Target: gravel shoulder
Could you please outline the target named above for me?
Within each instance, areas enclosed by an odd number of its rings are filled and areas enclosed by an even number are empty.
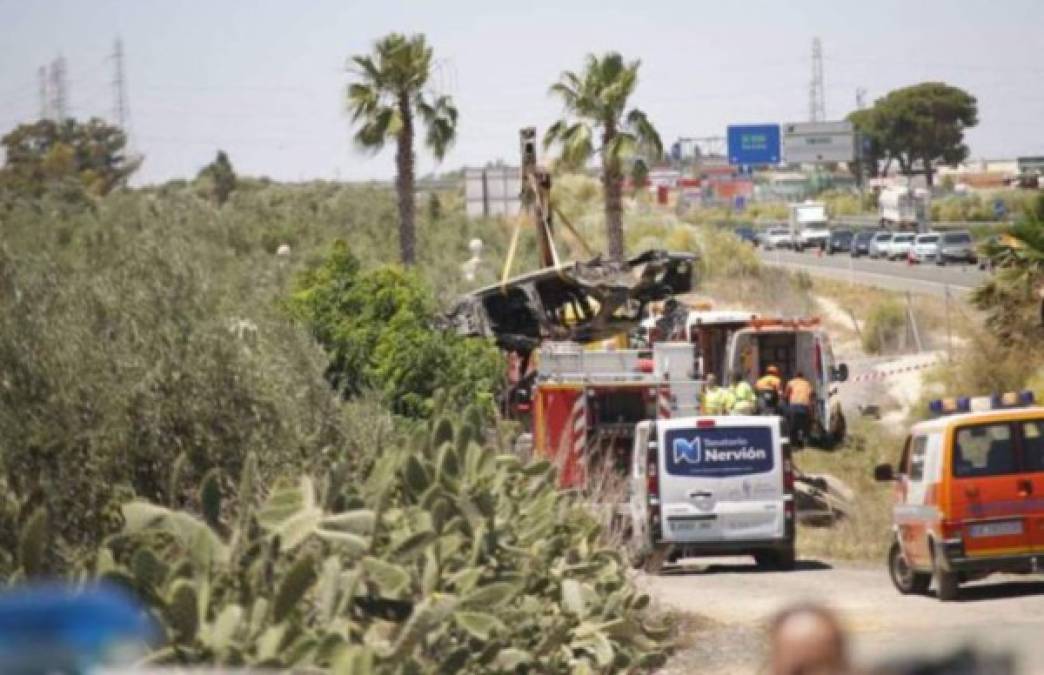
[[[703,616],[703,633],[672,659],[664,673],[758,673],[764,662],[765,624],[775,612],[795,602],[812,601],[826,604],[838,612],[850,632],[854,656],[860,666],[869,667],[885,660],[913,655],[942,655],[964,644],[990,651],[1007,651],[1016,654],[1021,674],[1044,674],[1044,577],[997,576],[966,586],[959,603],[941,603],[933,596],[901,596],[893,589],[884,567],[803,560],[795,572],[761,572],[744,558],[730,558],[669,569],[659,576],[640,576],[640,583],[662,607]]]

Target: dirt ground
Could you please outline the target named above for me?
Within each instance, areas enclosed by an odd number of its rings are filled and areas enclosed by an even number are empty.
[[[992,577],[964,588],[960,602],[942,603],[930,596],[901,596],[891,585],[884,563],[857,565],[803,559],[795,572],[761,572],[746,557],[716,560],[705,560],[667,571],[659,576],[640,576],[640,583],[663,607],[698,614],[701,618],[695,629],[700,633],[687,641],[687,648],[677,653],[662,672],[669,674],[696,673],[741,675],[762,672],[766,656],[765,626],[775,612],[795,602],[813,601],[824,603],[837,611],[848,629],[855,665],[868,670],[893,660],[918,656],[938,658],[966,645],[990,653],[1014,654],[1020,675],[1044,674],[1044,577]]]

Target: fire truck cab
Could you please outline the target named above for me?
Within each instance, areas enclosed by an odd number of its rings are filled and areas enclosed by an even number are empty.
[[[1044,408],[1032,406],[1032,393],[940,400],[930,405],[938,417],[913,425],[896,466],[881,464],[874,470],[877,481],[894,481],[893,540],[887,560],[893,584],[902,594],[925,593],[934,582],[938,599],[948,601],[958,598],[961,583],[999,572],[1027,573],[1044,571]]]

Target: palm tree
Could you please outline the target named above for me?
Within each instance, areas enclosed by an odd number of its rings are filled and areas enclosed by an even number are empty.
[[[350,71],[359,79],[348,86],[348,106],[354,124],[360,125],[353,139],[360,147],[375,153],[382,149],[387,140],[394,138],[397,146],[396,159],[397,176],[396,181],[399,215],[399,237],[401,261],[409,266],[415,262],[415,236],[414,157],[415,118],[419,116],[425,126],[424,142],[437,160],[442,159],[455,138],[458,113],[449,96],[432,96],[424,91],[432,68],[432,50],[423,34],[408,36],[392,32],[375,43],[372,54],[352,56]]]
[[[545,150],[556,144],[560,146],[562,160],[567,166],[581,167],[597,153],[601,159],[608,252],[610,259],[620,260],[625,256],[622,220],[622,184],[625,162],[639,156],[657,160],[662,154],[662,143],[656,130],[642,111],[634,108],[626,110],[628,101],[636,86],[640,61],[625,62],[620,53],[610,52],[600,57],[593,54],[588,55],[582,73],[564,71],[559,80],[549,91],[563,100],[566,116],[547,129],[544,139]]]
[[[994,238],[985,248],[984,253],[995,273],[992,278],[977,288],[972,295],[973,304],[986,313],[985,321],[1004,343],[1013,344],[1021,340],[1038,341],[1044,334],[1044,195],[1039,195],[1022,219],[1011,227],[1002,235]]]

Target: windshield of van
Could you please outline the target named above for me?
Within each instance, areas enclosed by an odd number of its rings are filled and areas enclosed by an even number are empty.
[[[771,428],[764,426],[728,427],[672,429],[666,432],[665,455],[666,473],[675,476],[708,477],[724,478],[768,472],[774,468],[774,457]]]
[[[919,235],[916,240],[917,244],[924,243],[933,243],[938,242],[940,236],[936,235]]]
[[[880,242],[887,241],[891,239],[893,235],[890,233],[880,233],[875,236],[875,240]]]
[[[900,243],[909,242],[914,239],[914,235],[910,234],[902,234],[894,236],[893,242]]]
[[[1010,474],[1016,472],[1016,461],[1010,423],[996,423],[958,428],[953,451],[953,476],[958,477],[974,477]]]
[[[966,233],[949,233],[944,235],[943,239],[944,243],[955,244],[970,243],[972,240],[970,234]]]

